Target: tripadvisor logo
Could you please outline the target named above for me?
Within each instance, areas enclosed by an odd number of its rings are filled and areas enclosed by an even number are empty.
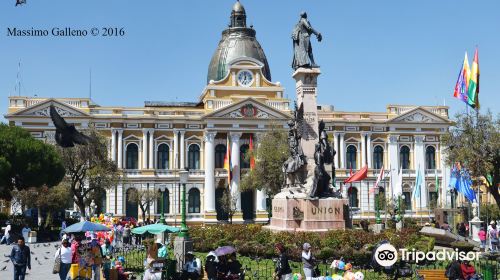
[[[430,261],[452,261],[456,260],[465,261],[465,260],[470,261],[478,260],[481,252],[464,252],[457,249],[453,250],[447,250],[443,249],[434,251],[425,252],[414,249],[410,250],[406,249],[399,249],[399,254],[396,248],[388,243],[386,243],[379,246],[374,253],[374,258],[377,263],[382,266],[387,267],[394,265],[398,259],[398,255],[401,255],[401,260],[406,262],[411,261],[417,264],[420,262],[425,260]]]

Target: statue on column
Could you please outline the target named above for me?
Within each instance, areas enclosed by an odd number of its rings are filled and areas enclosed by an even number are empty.
[[[295,105],[294,119],[288,122],[289,129],[288,136],[288,142],[290,155],[287,160],[283,164],[282,168],[285,176],[285,188],[295,187],[297,183],[302,185],[303,179],[300,175],[300,171],[307,162],[306,156],[304,154],[301,145],[302,131],[303,121],[303,108],[302,104],[298,110],[296,103]]]
[[[310,68],[317,68],[318,66],[314,61],[310,39],[311,34],[316,35],[318,42],[321,42],[323,36],[319,32],[313,29],[311,25],[307,19],[307,12],[302,12],[300,16],[300,20],[296,25],[293,31],[292,35],[294,54],[292,64],[292,68],[295,70],[301,67]]]

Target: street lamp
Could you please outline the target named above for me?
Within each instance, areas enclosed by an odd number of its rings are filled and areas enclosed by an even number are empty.
[[[182,198],[181,219],[181,230],[179,234],[180,237],[188,238],[189,237],[187,224],[186,223],[186,183],[188,182],[189,174],[189,170],[190,169],[186,168],[183,170],[179,171],[180,183],[182,186]]]

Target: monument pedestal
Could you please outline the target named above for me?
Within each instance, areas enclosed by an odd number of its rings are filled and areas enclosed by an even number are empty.
[[[472,239],[475,241],[480,243],[480,240],[478,234],[479,231],[483,222],[477,217],[476,217],[469,221],[470,225],[470,229]]]
[[[185,254],[190,251],[193,251],[193,241],[188,237],[183,237],[177,236],[174,240],[174,254],[177,261],[177,271],[182,271],[182,268],[185,262]]]
[[[274,231],[293,231],[316,232],[322,232],[330,230],[345,229],[346,225],[345,215],[349,214],[345,209],[348,204],[348,199],[327,198],[314,200],[301,198],[275,198],[272,202],[272,216],[270,225],[265,227]]]

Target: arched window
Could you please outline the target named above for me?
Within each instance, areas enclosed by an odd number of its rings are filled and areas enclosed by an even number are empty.
[[[200,213],[200,193],[198,189],[197,188],[193,188],[189,190],[188,195],[188,213]]]
[[[346,168],[349,169],[356,169],[357,167],[356,162],[357,150],[355,146],[353,145],[351,145],[347,147],[346,154]]]
[[[247,153],[249,149],[249,145],[245,144],[241,146],[240,147],[240,164],[241,168],[250,168],[250,160],[248,159],[246,159],[246,153]]]
[[[410,167],[410,150],[408,146],[402,146],[400,150],[400,160],[401,168],[404,169],[409,169]]]
[[[381,169],[383,165],[383,157],[384,149],[382,148],[383,147],[378,145],[376,146],[375,146],[373,154],[373,168],[376,169]]]
[[[137,144],[133,143],[130,144],[126,146],[126,169],[138,169],[138,148]]]
[[[215,168],[223,168],[224,166],[224,160],[226,153],[226,146],[222,144],[218,144],[215,148]]]
[[[168,169],[169,167],[169,146],[166,144],[162,144],[158,146],[157,157],[157,169]]]
[[[189,147],[188,152],[188,168],[191,169],[200,169],[200,148],[199,146],[195,144],[191,144]]]
[[[357,188],[353,187],[350,187],[348,190],[349,203],[350,207],[354,207],[355,208],[359,207],[358,192]]]
[[[432,146],[428,146],[426,149],[426,169],[436,169],[435,152],[435,148]]]
[[[164,213],[169,213],[170,205],[169,197],[169,193],[168,189],[166,189],[162,192],[161,190],[158,190],[159,194],[157,202],[157,205],[156,210],[157,214],[161,214],[161,201],[163,195],[163,207]]]

